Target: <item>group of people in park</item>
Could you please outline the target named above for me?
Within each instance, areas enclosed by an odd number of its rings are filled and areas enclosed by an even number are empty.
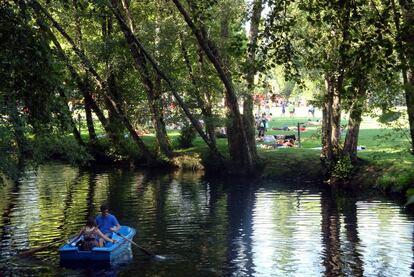
[[[288,102],[288,103],[283,102],[281,106],[281,116],[285,116],[287,110],[289,114],[289,117],[294,117],[296,113],[296,109],[295,106],[292,102]],[[311,103],[308,107],[307,114],[308,112],[308,116],[314,118],[315,116],[315,108]]]
[[[88,251],[95,247],[103,247],[105,242],[117,243],[117,241],[112,238],[113,233],[118,231],[121,227],[116,217],[109,212],[109,206],[106,204],[102,204],[100,208],[100,214],[95,217],[89,217],[86,223],[72,241],[73,242],[77,241],[81,237],[83,236],[82,240],[79,240],[76,245],[80,250],[84,251]]]

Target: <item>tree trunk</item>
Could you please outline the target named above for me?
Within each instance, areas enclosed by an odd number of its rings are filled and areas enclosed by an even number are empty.
[[[414,156],[414,66],[408,70],[407,73],[407,82],[405,86],[405,95],[407,106],[408,119],[409,123],[411,142],[411,152]],[[414,60],[414,57],[410,58]]]
[[[105,46],[106,52],[104,59],[106,68],[105,70],[106,72],[108,89],[113,97],[120,104],[120,108],[124,109],[123,101],[119,92],[116,79],[114,72],[110,55],[109,46],[109,42],[112,37],[112,30],[113,28],[111,15],[107,15],[102,17],[101,26],[102,34],[102,38]],[[122,142],[124,129],[122,124],[122,120],[115,111],[109,109],[108,118],[110,133],[108,134],[111,139],[119,146]],[[107,106],[111,106],[107,99],[105,102]]]
[[[331,123],[332,131],[331,136],[333,155],[333,160],[336,160],[335,161],[339,158],[341,150],[340,142],[341,132],[341,120],[340,91],[342,87],[341,80],[340,82],[339,77],[336,81],[336,86],[333,87],[332,104],[331,113],[332,111],[331,118]]]
[[[155,158],[135,131],[129,120],[125,114],[122,110],[121,107],[117,101],[118,99],[114,98],[111,94],[107,83],[101,78],[83,52],[77,47],[72,39],[66,32],[61,25],[57,23],[55,19],[36,1],[32,1],[31,4],[35,11],[42,13],[51,21],[53,25],[67,41],[71,46],[74,51],[81,61],[86,70],[94,77],[97,84],[100,89],[104,92],[103,96],[108,102],[110,110],[117,113],[121,118],[123,123],[128,130],[132,138],[139,148],[145,160],[150,163],[154,162]]]
[[[213,116],[211,100],[211,96],[208,89],[204,89],[204,93],[201,92],[201,87],[197,82],[187,49],[185,46],[184,41],[182,35],[180,35],[181,49],[191,82],[195,91],[195,94],[198,106],[201,110],[201,112],[204,118],[206,132],[208,136],[212,143],[216,144],[215,135],[215,127],[216,125],[214,121]],[[201,71],[203,71],[203,62],[202,53],[198,53],[200,54],[199,62]]]
[[[9,111],[10,118],[9,122],[10,122],[12,126],[13,134],[16,144],[15,143],[17,156],[18,165],[21,166],[23,165],[24,161],[27,156],[29,152],[29,145],[24,133],[24,124],[22,118],[19,114],[18,108],[16,103],[18,102],[14,97],[10,97],[6,96],[4,101],[8,111]]]
[[[357,149],[360,126],[362,119],[362,104],[355,102],[352,106],[350,112],[350,116],[348,122],[348,130],[345,139],[343,152],[343,156],[350,156],[351,162],[355,164],[358,160],[357,155]]]
[[[321,157],[322,161],[326,164],[333,160],[333,151],[331,138],[332,130],[332,120],[331,116],[332,112],[332,103],[333,101],[332,96],[332,92],[334,85],[332,77],[325,77],[325,82],[326,92],[324,96],[324,100],[322,110],[322,127],[321,125],[322,131],[321,142],[322,146]]]
[[[197,27],[187,12],[181,4],[179,0],[172,0],[179,11],[183,16],[185,21],[192,31],[202,49],[215,68],[225,88],[225,100],[229,113],[229,122],[227,130],[229,149],[230,155],[235,166],[238,166],[239,170],[247,174],[254,173],[256,169],[256,160],[249,145],[244,126],[242,117],[240,113],[236,95],[232,80],[231,72],[228,69],[224,64],[224,60],[219,56],[219,52],[211,40],[207,39],[206,30],[202,27]]]
[[[352,104],[350,110],[350,114],[347,128],[347,132],[344,143],[343,152],[343,156],[349,156],[352,163],[356,163],[358,159],[357,154],[357,149],[360,126],[362,119],[362,114],[365,102],[366,92],[365,84],[364,80],[361,80],[357,89],[354,100],[352,98]]]
[[[411,144],[411,152],[414,156],[414,4],[412,1],[404,0],[399,0],[403,22],[404,23],[400,24],[400,19],[398,15],[400,12],[397,11],[394,0],[391,1],[394,12],[394,18],[397,31],[397,39],[396,37],[397,48],[401,64],[404,86],[410,132]]]
[[[129,27],[125,21],[122,15],[119,11],[119,7],[115,4],[120,0],[112,0],[113,4],[110,7],[117,19],[124,33],[128,42],[132,44],[131,47],[137,47],[142,53],[151,65],[156,72],[160,78],[164,80],[171,91],[178,104],[183,110],[194,127],[201,137],[207,144],[212,154],[221,162],[223,159],[223,157],[217,149],[215,145],[211,143],[211,142],[204,132],[200,126],[198,122],[193,116],[184,102],[173,85],[171,81],[163,71],[159,68],[157,64],[149,53],[148,53]]]
[[[247,84],[247,91],[244,97],[243,108],[243,115],[244,125],[246,130],[246,134],[250,149],[252,150],[252,154],[256,160],[257,158],[256,144],[255,135],[256,130],[255,125],[255,121],[253,112],[254,106],[253,98],[254,92],[254,76],[256,75],[257,71],[255,63],[256,63],[256,52],[258,36],[258,32],[263,5],[262,0],[256,0],[253,2],[253,6],[250,24],[249,37],[249,44],[247,60],[246,65],[246,71],[245,75]]]
[[[95,141],[97,138],[93,120],[91,105],[91,103],[85,99],[84,98],[85,103],[84,110],[85,108],[85,113],[89,138],[91,141]]]
[[[140,49],[135,46],[132,38],[128,38],[128,31],[121,26],[121,29],[124,33],[125,38],[126,38],[132,55],[134,59],[134,66],[139,73],[146,93],[152,117],[152,122],[155,129],[157,142],[160,149],[163,154],[170,158],[173,156],[173,153],[168,136],[164,120],[163,104],[161,90],[161,80],[157,75],[155,82],[152,80],[149,68],[148,68],[145,57]],[[129,4],[121,0],[123,9],[129,28],[132,32],[134,31],[133,22],[129,9]],[[120,4],[119,0],[112,1],[114,7],[117,7],[119,14],[122,14],[120,10]]]
[[[157,75],[155,82],[155,86],[152,92],[148,90],[148,95],[147,95],[152,113],[152,119],[154,127],[155,127],[157,142],[160,148],[161,152],[165,155],[170,158],[173,156],[173,152],[168,135],[165,124],[164,117],[163,103],[161,91],[161,80]]]
[[[109,132],[108,126],[108,122],[103,113],[93,98],[90,92],[92,90],[87,77],[83,80],[79,75],[73,66],[69,63],[69,59],[66,56],[60,44],[57,39],[54,35],[49,28],[48,28],[43,24],[39,24],[40,28],[47,33],[58,51],[58,54],[65,63],[73,79],[76,83],[85,100],[85,103],[88,103],[88,106],[94,111],[102,125],[107,133]]]
[[[341,127],[341,92],[342,94],[345,75],[345,71],[349,68],[349,60],[347,53],[349,49],[349,39],[350,41],[349,31],[351,8],[351,1],[349,0],[338,1],[338,11],[341,28],[340,30],[342,37],[338,50],[339,54],[339,60],[332,60],[331,62],[337,64],[336,67],[326,74],[325,78],[327,89],[327,94],[325,98],[324,109],[324,113],[322,133],[322,151],[321,155],[324,159],[325,163],[328,167],[329,175],[331,174],[333,167],[341,157],[342,152],[340,143]]]
[[[83,39],[82,35],[81,24],[79,16],[78,5],[78,0],[72,0],[74,10],[75,26],[75,37],[76,43],[78,46],[82,51],[84,50],[83,43]],[[97,139],[95,130],[93,120],[90,101],[88,101],[84,96],[84,104],[85,114],[87,125],[89,137],[90,140],[95,140]]]
[[[323,109],[322,130],[322,149],[321,158],[325,161],[327,165],[334,165],[339,158],[340,154],[340,120],[341,116],[340,103],[340,95],[338,87],[340,83],[336,77],[330,75],[326,77],[326,81],[327,93],[325,97],[324,105]]]
[[[82,139],[80,132],[80,130],[78,130],[71,114],[71,112],[68,106],[68,100],[63,90],[60,89],[59,92],[60,97],[61,97],[65,107],[67,110],[67,114],[68,114],[70,118],[70,122],[72,129],[72,130],[74,137],[80,145],[85,145],[85,144]]]
[[[255,141],[255,133],[251,134],[245,127],[245,122],[243,117],[240,113],[236,93],[233,84],[229,61],[226,55],[219,56],[219,52],[216,46],[210,41],[211,46],[215,50],[214,54],[219,61],[223,69],[226,69],[224,78],[225,78],[230,86],[225,88],[224,92],[228,109],[226,111],[228,119],[227,122],[227,132],[229,152],[232,159],[233,164],[246,168],[250,167],[249,163],[257,160],[257,157]],[[221,15],[221,31],[220,44],[222,48],[225,48],[228,43],[229,35],[229,18],[225,11]],[[201,25],[202,37],[208,40],[206,32],[203,25]],[[252,141],[254,146],[251,149]],[[252,172],[255,165],[252,165]],[[231,92],[229,92],[229,88],[231,88]],[[244,153],[239,149],[243,149]]]

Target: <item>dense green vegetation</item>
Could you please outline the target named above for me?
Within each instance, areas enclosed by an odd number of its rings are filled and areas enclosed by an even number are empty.
[[[22,167],[29,162],[35,164],[51,158],[57,158],[80,164],[107,163],[124,163],[142,166],[177,166],[200,167],[199,158],[207,170],[240,175],[274,174],[285,175],[299,174],[295,169],[302,167],[302,173],[318,170],[329,183],[342,183],[357,175],[371,174],[381,176],[376,183],[403,192],[413,184],[412,161],[414,142],[414,7],[412,1],[400,0],[350,1],[267,1],[261,0],[155,1],[104,0],[86,1],[10,0],[0,2],[0,78],[5,81],[0,84],[0,148],[4,154],[0,158],[0,169],[3,174],[16,179]],[[267,104],[279,109],[282,102],[297,105],[312,104],[320,110],[319,127],[308,128],[303,134],[302,148],[284,149],[266,149],[256,142],[255,113]],[[268,127],[293,126],[299,122],[307,122],[307,118],[276,118]],[[217,138],[218,129],[226,129],[226,139]],[[357,151],[359,145],[366,145],[366,150]],[[180,132],[172,132],[173,126]]]

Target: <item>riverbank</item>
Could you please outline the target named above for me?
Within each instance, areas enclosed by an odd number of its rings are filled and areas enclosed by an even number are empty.
[[[350,176],[343,181],[344,186],[350,186],[355,188],[374,189],[381,191],[405,195],[407,190],[414,187],[414,156],[408,152],[408,143],[403,135],[390,128],[381,125],[372,118],[365,118],[361,127],[359,139],[360,149],[357,154],[361,159],[361,164],[351,169]],[[266,179],[323,180],[323,169],[319,158],[320,150],[320,134],[319,118],[291,117],[277,117],[269,121],[267,135],[274,136],[283,135],[296,136],[295,148],[277,148],[269,147],[269,143],[258,141],[257,146],[258,154],[262,161],[263,167],[260,177]],[[98,141],[88,147],[88,151],[77,145],[73,138],[61,139],[48,138],[43,141],[39,140],[34,143],[34,147],[38,153],[42,153],[45,161],[56,159],[82,165],[94,165],[98,164],[123,167],[144,166],[140,163],[138,150],[127,135],[123,140],[122,151],[113,149],[109,140],[103,136],[103,131],[100,132]],[[186,170],[203,170],[207,157],[208,149],[204,142],[197,136],[193,142],[193,146],[185,149],[178,149],[179,130],[169,130],[169,137],[177,155],[172,162],[167,162],[160,157],[160,167],[180,168]],[[222,154],[227,156],[227,138],[217,138],[217,147]],[[143,141],[151,148],[157,143],[154,134],[148,133],[142,136]],[[88,140],[86,129],[82,134],[84,141]],[[299,131],[297,129],[298,123],[302,123]]]
[[[406,195],[407,190],[414,187],[414,156],[409,153],[409,144],[403,131],[379,124],[375,118],[365,117],[361,125],[359,140],[358,156],[361,160],[359,164],[351,169],[351,175],[343,181],[344,186],[350,186],[362,189],[373,189],[388,193],[394,193]],[[320,126],[317,124],[321,118],[291,117],[276,117],[269,121],[267,135],[275,136],[280,135],[293,135],[300,138],[293,148],[278,148],[268,147],[269,143],[261,142],[257,143],[258,154],[263,160],[265,166],[261,177],[269,179],[291,178],[319,180],[323,180],[323,169],[319,158],[320,150]],[[202,153],[207,150],[203,143],[200,139],[196,139],[193,147],[181,151],[191,153]],[[218,148],[225,151],[227,146],[227,139],[217,139]],[[303,123],[300,132],[297,129],[298,123]],[[346,129],[341,137],[345,137]],[[172,137],[179,135],[171,133]]]

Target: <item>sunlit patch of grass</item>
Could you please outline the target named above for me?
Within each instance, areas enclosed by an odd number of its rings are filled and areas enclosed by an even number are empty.
[[[175,157],[174,157],[172,161],[175,166],[181,169],[188,170],[193,170],[193,171],[205,169],[202,163],[202,158],[201,160],[200,155],[195,153],[196,154],[186,155],[182,155]]]

